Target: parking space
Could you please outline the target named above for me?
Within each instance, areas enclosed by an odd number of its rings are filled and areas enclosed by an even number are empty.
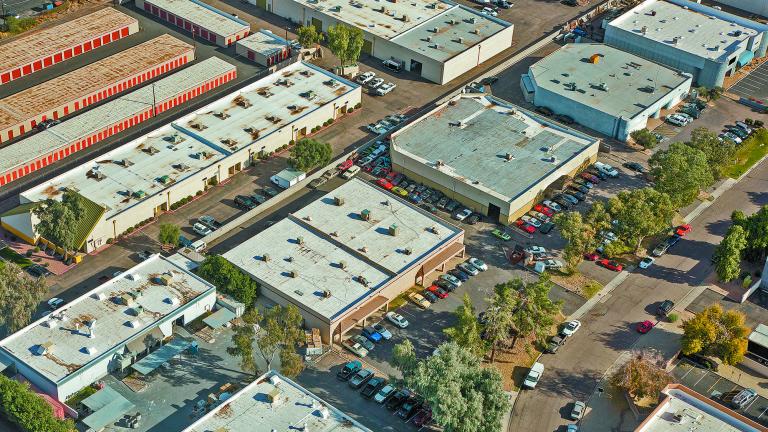
[[[741,97],[750,98],[754,98],[765,101],[768,101],[768,62],[764,62],[758,67],[752,71],[734,85],[729,88],[728,92],[735,94]]]
[[[750,328],[754,328],[758,324],[764,323],[768,322],[768,311],[765,307],[768,303],[768,296],[759,292],[759,290],[743,303],[734,302],[726,297],[722,294],[712,290],[708,289],[703,291],[700,295],[689,304],[686,309],[692,313],[697,314],[713,304],[718,304],[726,310],[736,310],[742,312],[746,318],[745,324]]]

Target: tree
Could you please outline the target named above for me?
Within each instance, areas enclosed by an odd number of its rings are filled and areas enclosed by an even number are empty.
[[[83,198],[80,194],[68,189],[63,192],[61,200],[52,199],[52,198],[47,199],[34,209],[33,212],[38,219],[35,229],[40,236],[64,249],[65,254],[77,248],[76,227],[85,214],[85,206]]]
[[[248,276],[220,255],[207,255],[205,259],[198,268],[197,272],[199,276],[216,286],[219,292],[230,295],[237,300],[245,304],[247,308],[252,307],[253,303],[258,295],[258,284]]]
[[[227,352],[232,356],[240,358],[240,366],[243,371],[256,375],[258,374],[258,368],[255,361],[253,348],[257,325],[263,319],[260,313],[256,308],[252,308],[245,311],[241,318],[243,323],[236,326],[232,338],[233,346],[227,348]]]
[[[332,157],[332,149],[330,144],[321,142],[313,139],[309,139],[305,138],[298,141],[295,146],[291,149],[289,163],[297,170],[308,172],[312,169],[318,166],[323,166],[329,163]]]
[[[513,347],[518,335],[523,336],[534,335],[536,341],[540,344],[544,343],[554,324],[554,317],[560,312],[561,302],[554,302],[548,297],[553,285],[548,275],[544,274],[538,280],[522,284],[522,289],[517,290],[518,298],[515,303],[515,309],[512,316],[512,322],[518,333],[513,340]]]
[[[592,248],[594,241],[594,230],[590,225],[584,222],[582,215],[578,212],[564,212],[556,215],[553,221],[558,228],[562,236],[566,241],[562,256],[565,261],[568,271],[572,273],[583,259],[583,254]]]
[[[299,43],[305,48],[319,44],[323,38],[322,34],[318,32],[315,26],[309,25],[311,26],[302,26],[298,28],[297,33]]]
[[[15,264],[11,262],[4,262],[0,267],[0,325],[4,325],[9,333],[18,331],[29,323],[36,308],[45,298],[48,293],[48,288],[44,278],[33,279],[29,277]]]
[[[669,196],[652,188],[646,188],[620,192],[609,200],[609,211],[617,222],[616,227],[617,235],[629,245],[639,251],[643,239],[650,235],[666,229],[671,226],[671,221],[675,210]]]
[[[356,62],[359,58],[364,42],[362,30],[356,27],[353,27],[342,24],[338,24],[328,28],[327,35],[328,44],[331,51],[339,58],[341,69],[341,74],[344,75],[344,68]]]
[[[404,384],[423,397],[432,409],[433,419],[446,432],[483,432],[500,430],[502,417],[509,409],[508,399],[503,390],[501,376],[496,368],[483,367],[480,363],[480,359],[467,350],[454,343],[448,343],[440,346],[438,354],[422,360],[409,359],[407,363],[413,369],[403,372]]]
[[[280,352],[280,370],[283,375],[291,378],[295,378],[304,370],[304,363],[301,356],[296,351],[295,347],[292,349],[283,348]]]
[[[655,189],[669,195],[675,207],[680,208],[692,203],[698,195],[700,190],[709,186],[715,181],[705,153],[697,149],[682,143],[677,142],[671,144],[668,150],[660,150],[652,156],[649,161],[651,175],[654,177]]]
[[[725,175],[725,169],[731,162],[735,153],[736,145],[732,140],[725,140],[721,142],[717,134],[705,128],[701,127],[693,130],[691,138],[687,144],[692,147],[697,149],[704,153],[711,170],[714,179],[722,179]]]
[[[479,357],[485,353],[486,347],[484,342],[481,337],[481,331],[470,296],[465,292],[463,299],[463,304],[458,307],[454,313],[457,319],[456,325],[443,330],[448,337],[459,346],[468,350],[475,355]]]
[[[616,373],[612,376],[611,381],[615,386],[626,391],[631,396],[637,399],[641,399],[645,397],[655,397],[672,381],[672,377],[664,370],[646,356],[642,354],[638,354],[622,365]]]
[[[610,230],[612,227],[612,218],[604,202],[597,200],[593,204],[587,212],[585,216],[585,223],[592,228],[592,232],[597,232]]]
[[[165,224],[161,224],[159,228],[158,241],[163,245],[170,245],[175,246],[179,244],[179,238],[181,234],[180,227],[174,224],[167,223]]]
[[[491,363],[495,360],[495,356],[499,343],[506,341],[513,335],[516,340],[518,332],[512,319],[512,315],[518,306],[519,291],[523,289],[523,283],[520,278],[516,278],[505,283],[495,285],[493,295],[488,300],[489,305],[485,313],[485,321],[484,328],[485,338],[491,346],[491,355],[490,359]]]
[[[747,238],[744,229],[738,225],[732,225],[724,238],[716,248],[713,255],[713,261],[715,265],[717,275],[722,282],[729,282],[737,278],[740,274],[742,253],[747,245]]]
[[[683,321],[683,335],[681,341],[681,347],[684,354],[700,353],[715,356],[721,359],[725,364],[734,365],[740,362],[743,358],[747,348],[747,338],[750,332],[749,328],[745,326],[745,317],[742,312],[735,310],[725,310],[718,304],[713,304],[690,319]]]
[[[71,432],[76,430],[74,423],[71,419],[63,420],[54,417],[52,408],[44,399],[30,389],[28,384],[13,380],[0,374],[0,410],[8,420],[17,425],[25,432]]]
[[[719,86],[714,87],[710,88],[704,86],[696,87],[700,96],[706,99],[708,102],[716,100],[720,98],[724,92],[724,88]]]
[[[409,339],[405,339],[404,341],[394,346],[392,354],[392,365],[402,373],[404,382],[408,380],[414,372],[417,366],[418,362],[413,345],[412,344]]]
[[[743,249],[742,256],[749,261],[754,262],[762,262],[768,248],[768,206],[764,206],[754,214],[749,216],[744,215],[743,212],[737,211],[732,214],[732,220],[734,224],[742,227],[746,234],[746,245]]]
[[[657,137],[646,128],[632,131],[630,135],[635,142],[641,146],[646,149],[651,149],[655,147],[658,143]]]

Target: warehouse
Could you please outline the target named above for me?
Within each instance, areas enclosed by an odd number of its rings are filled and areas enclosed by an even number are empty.
[[[768,26],[687,0],[646,0],[609,23],[605,32],[604,42],[619,49],[684,72],[690,73],[696,85],[708,87],[722,86],[725,78],[754,59],[765,56],[768,48]]]
[[[221,183],[250,165],[254,158],[277,149],[331,118],[337,118],[361,101],[360,87],[311,64],[297,63],[225,97],[197,111],[107,153],[20,194],[20,206],[0,216],[0,221],[5,229],[27,242],[35,244],[40,240],[34,231],[35,219],[31,211],[37,203],[49,198],[58,198],[66,189],[78,191],[89,203],[89,215],[76,230],[77,249],[88,253],[98,249],[136,225],[169,209],[172,204],[206,189],[210,183]],[[302,95],[314,88],[312,103]],[[243,125],[259,131],[256,135],[243,129]]]
[[[436,83],[444,84],[512,46],[513,25],[505,21],[486,15],[467,7],[448,1],[415,0],[406,2],[381,2],[377,0],[356,0],[351,3],[345,0],[328,0],[321,2],[310,0],[255,0],[256,5],[267,9],[296,23],[315,26],[320,31],[327,31],[330,26],[341,23],[361,28],[364,36],[363,52],[383,60],[391,60],[405,69]]]
[[[194,60],[194,50],[192,46],[166,34],[158,37],[35,86],[19,92],[0,100],[0,142],[11,140],[33,130],[37,124],[49,119],[58,119],[112,96],[139,85],[144,82],[180,67]]]
[[[530,209],[548,189],[596,160],[599,146],[599,140],[499,99],[489,96],[465,94],[460,95],[430,111],[393,134],[391,138],[392,169],[439,191],[476,212],[486,215],[493,221],[510,224]]]
[[[6,147],[0,149],[0,186],[10,182],[86,148],[114,134],[141,123],[156,114],[170,109],[235,78],[236,67],[216,57],[212,57],[159,80],[151,85],[134,91]]]
[[[318,328],[324,341],[340,341],[341,337],[378,310],[388,307],[389,302],[416,284],[424,284],[428,276],[437,269],[443,269],[447,261],[464,253],[464,231],[387,192],[361,180],[353,179],[226,252],[223,256],[260,283],[260,293],[278,304],[293,304],[299,308],[307,328]]]
[[[253,61],[260,65],[267,67],[271,67],[282,61],[290,58],[294,54],[299,54],[293,51],[291,42],[284,39],[267,30],[260,30],[241,40],[236,43],[236,53]]]
[[[768,0],[714,0],[718,3],[742,10],[743,11],[762,16],[768,18]]]
[[[64,401],[78,391],[114,371],[127,370],[159,343],[169,347],[185,347],[178,335],[167,346],[163,343],[173,337],[176,325],[184,325],[211,310],[216,301],[216,287],[167,258],[157,254],[6,338],[0,342],[0,359],[4,365],[11,365],[20,374],[37,387],[60,401]]]
[[[139,28],[138,20],[111,8],[105,8],[79,18],[37,31],[31,31],[0,46],[0,84],[4,84],[37,71],[138,32]]]
[[[521,86],[527,101],[533,103],[538,107],[545,107],[558,114],[569,116],[576,122],[608,136],[625,142],[632,131],[645,128],[649,117],[659,118],[662,109],[670,109],[685,98],[691,86],[692,79],[690,74],[674,70],[603,44],[580,43],[566,45],[529,67],[528,73],[521,76]]]
[[[293,381],[272,370],[263,375],[216,407],[181,432],[208,432],[212,431],[245,432],[304,431],[339,432],[372,432],[370,430]]]
[[[197,0],[136,0],[136,7],[143,10],[193,34],[222,47],[227,47],[250,34],[250,24],[236,17]]]

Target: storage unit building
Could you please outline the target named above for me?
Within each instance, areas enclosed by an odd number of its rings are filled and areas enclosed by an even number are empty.
[[[280,62],[290,58],[293,53],[291,43],[269,31],[265,30],[261,30],[250,35],[236,43],[236,53],[249,59],[264,67],[270,67]]]
[[[725,78],[756,58],[764,57],[768,48],[768,26],[687,0],[646,0],[609,23],[605,32],[604,42],[619,49],[691,74],[696,85],[708,87],[722,86]]]
[[[44,392],[60,401],[64,401],[78,391],[102,378],[111,372],[128,369],[134,362],[137,355],[155,347],[174,334],[174,326],[187,324],[196,318],[211,310],[216,300],[216,287],[163,256],[156,254],[123,273],[0,341],[0,358],[3,364],[12,365],[16,371]]]
[[[597,159],[599,140],[494,97],[475,94],[458,95],[392,134],[390,146],[393,170],[404,174],[414,180],[436,189],[474,211],[488,216],[493,221],[509,224],[528,211],[537,201],[542,199],[549,188],[572,176]]]
[[[439,1],[418,0],[402,2],[381,2],[377,0],[356,0],[351,3],[345,0],[267,0],[265,5],[267,9],[296,23],[315,26],[319,31],[326,31],[331,26],[341,23],[359,28],[363,31],[364,41],[363,51],[382,60],[392,60],[403,68],[436,83],[443,85],[512,46],[513,24],[450,1]],[[248,0],[258,5],[262,0]]]
[[[569,116],[576,122],[608,136],[623,141],[627,140],[632,131],[645,128],[649,117],[658,118],[662,109],[670,109],[685,98],[691,86],[692,78],[689,73],[677,71],[603,44],[580,43],[566,45],[529,67],[528,73],[521,76],[521,87],[527,100],[539,107],[544,107],[558,114]]]
[[[195,59],[193,46],[166,34],[158,37],[35,86],[19,92],[0,100],[0,142],[8,141],[34,129],[38,123],[50,119],[58,119],[141,84],[146,81],[187,64]]]
[[[139,31],[138,20],[112,8],[105,8],[82,17],[40,30],[31,32],[2,45],[0,51],[0,84],[4,84],[42,69],[97,48]]]
[[[236,67],[216,57],[212,57],[159,80],[151,85],[141,88],[34,135],[0,149],[0,186],[22,177],[32,172],[59,160],[73,153],[84,149],[112,135],[136,125],[152,117],[158,113],[168,110],[235,78],[237,73]]]
[[[154,15],[183,29],[193,33],[194,37],[199,37],[223,47],[227,47],[250,34],[250,27],[248,23],[198,0],[136,0],[136,7]]]

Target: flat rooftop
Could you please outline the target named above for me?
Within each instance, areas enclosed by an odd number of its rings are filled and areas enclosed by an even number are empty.
[[[23,198],[32,202],[39,202],[46,199],[60,197],[65,189],[75,190],[106,209],[104,217],[109,218],[136,205],[140,202],[159,193],[224,158],[225,154],[190,137],[181,133],[170,126],[164,126],[136,140],[127,143],[97,158],[91,160],[63,174],[22,193]]]
[[[619,17],[611,21],[610,25],[648,39],[704,58],[717,59],[733,50],[737,44],[757,34],[761,25],[757,23],[749,27],[739,23],[748,21],[732,15],[690,2],[684,1],[674,2],[662,0],[647,0]],[[693,10],[694,7],[702,11]]]
[[[394,134],[392,138],[392,146],[396,151],[463,182],[505,201],[510,202],[560,168],[566,162],[597,144],[597,139],[550,121],[546,118],[490,96],[461,95]],[[507,161],[506,154],[511,154],[512,160]],[[555,162],[548,160],[554,155]]]
[[[238,44],[252,51],[260,54],[266,56],[272,55],[274,53],[282,50],[289,46],[289,42],[271,32],[264,30],[260,30],[238,41],[237,44]]]
[[[100,357],[128,342],[172,313],[208,293],[215,291],[215,287],[163,257],[157,254],[50,314],[1,341],[0,348],[53,382],[59,382]],[[130,307],[119,299],[133,298]],[[89,323],[96,323],[93,327],[94,337],[90,337]],[[166,282],[158,280],[162,275]]]
[[[462,233],[460,229],[361,180],[353,179],[285,219],[268,228],[224,254],[226,259],[296,302],[330,320],[341,314],[370,295],[372,291],[383,286],[398,274],[436,251]],[[360,216],[366,209],[370,215],[369,221]],[[390,235],[390,227],[396,227],[396,235]],[[336,205],[336,198],[344,201],[343,205]],[[324,298],[324,290],[330,291],[330,297]],[[367,283],[360,280],[361,275]]]
[[[567,44],[529,67],[529,73],[539,87],[577,102],[616,117],[633,118],[670,92],[691,79],[690,75],[660,65],[604,44],[581,43]],[[593,64],[590,59],[594,54],[599,56],[597,63]]]
[[[12,95],[0,100],[0,130],[12,127],[20,123],[99,91],[106,87],[147,70],[189,52],[193,51],[193,46],[166,34],[160,36],[78,69]]]
[[[370,430],[299,385],[275,372],[268,372],[230,398],[187,428],[182,432],[250,432],[295,431],[302,430],[326,432],[371,432]]]
[[[510,23],[488,16],[461,5],[456,5],[441,14],[430,19],[393,39],[395,43],[438,61],[445,61],[465,51],[506,28],[511,27]]]
[[[108,7],[78,18],[53,26],[31,31],[4,44],[0,45],[0,71],[10,70],[57,53],[132,24],[137,23],[136,19],[114,9]]]
[[[693,431],[720,432],[760,432],[766,429],[713,401],[709,401],[703,396],[698,394],[691,390],[679,385],[672,385],[676,387],[663,390],[668,398],[658,406],[654,412],[637,428],[635,432],[689,432]],[[683,415],[688,419],[683,424],[674,418],[675,414]]]
[[[184,129],[206,141],[211,145],[220,146],[232,152],[245,147],[259,140],[309,114],[338,98],[358,88],[358,85],[339,77],[309,63],[297,62],[204,107],[194,113],[181,118],[174,123],[179,128]]]
[[[141,88],[103,104],[32,136],[0,149],[0,172],[10,171],[41,156],[65,147],[85,136],[104,129],[108,125],[115,124],[151,107],[153,102],[153,87],[158,104],[187,90],[198,86],[205,82],[234,70],[236,67],[214,56],[203,61],[194,64],[157,81],[153,84]]]
[[[204,3],[193,0],[146,0],[146,2],[154,5],[203,28],[225,37],[241,31],[250,29],[250,25],[244,21]]]

